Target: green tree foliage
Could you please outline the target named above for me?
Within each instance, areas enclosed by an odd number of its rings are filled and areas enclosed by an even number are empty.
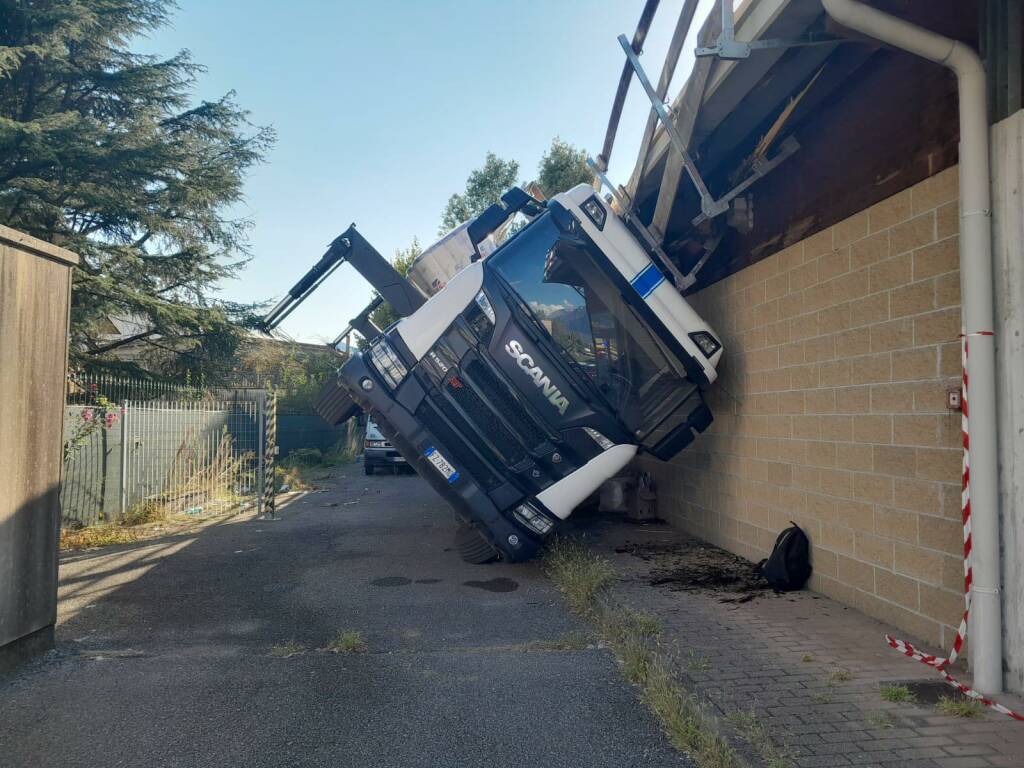
[[[503,193],[517,184],[519,165],[516,161],[502,159],[488,151],[483,167],[475,170],[468,177],[465,192],[461,194],[453,194],[444,209],[439,234],[443,235],[463,222],[480,214],[490,205],[498,201]]]
[[[391,263],[402,276],[407,275],[414,261],[423,252],[418,240],[415,236],[410,246],[405,249],[396,249],[394,256]],[[370,315],[370,319],[377,327],[383,330],[400,319],[390,304],[384,303]]]
[[[166,349],[177,367],[197,370],[230,357],[240,340],[238,322],[250,317],[252,308],[218,300],[212,295],[220,280],[236,275],[248,257],[246,236],[250,221],[230,217],[229,206],[241,200],[245,173],[263,158],[274,138],[271,130],[251,127],[231,92],[217,101],[196,104],[190,99],[196,76],[203,71],[185,50],[166,60],[130,52],[129,41],[168,23],[174,0],[0,0],[0,222],[77,252],[83,261],[75,272],[72,314],[72,354],[78,363],[103,363],[123,341],[106,343],[101,337],[111,316],[131,318],[143,327],[135,340]]]
[[[323,387],[346,359],[326,346],[296,343],[257,337],[250,337],[242,341],[234,361],[234,374],[244,380],[256,380],[259,385],[277,391],[280,409],[289,412],[311,412]]]
[[[577,148],[556,136],[553,140],[550,149],[543,155],[539,164],[537,182],[545,196],[550,199],[554,195],[567,190],[581,183],[592,184],[594,176],[586,162],[587,154],[585,150]]]

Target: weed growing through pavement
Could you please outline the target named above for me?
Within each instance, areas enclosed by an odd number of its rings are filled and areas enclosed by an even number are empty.
[[[866,721],[869,726],[876,729],[889,729],[895,727],[895,721],[893,717],[889,712],[881,711],[875,711],[867,714]]]
[[[785,745],[778,745],[773,741],[768,727],[764,724],[753,710],[731,713],[727,719],[741,736],[746,741],[758,750],[768,768],[788,768],[793,765],[794,753]]]
[[[812,699],[815,703],[823,704],[827,704],[832,702],[832,695],[831,691],[821,691],[813,694]]]
[[[814,657],[810,654],[807,654],[803,655],[802,660],[805,663],[809,663],[814,661]]]
[[[704,672],[710,670],[712,664],[705,658],[692,649],[688,651],[687,669],[692,672]]]
[[[852,679],[852,675],[848,670],[837,667],[832,669],[830,672],[828,681],[830,686],[833,686],[850,681]]]
[[[976,701],[966,698],[941,697],[937,703],[936,707],[941,713],[952,716],[963,718],[977,718],[982,716],[984,712],[983,706]]]
[[[294,640],[289,640],[282,643],[272,646],[270,653],[274,656],[282,658],[287,658],[305,653],[305,646]]]
[[[368,646],[361,632],[354,630],[340,631],[322,650],[334,653],[362,653],[368,651]]]
[[[547,551],[544,560],[545,569],[550,578],[556,583],[565,596],[572,609],[584,615],[590,614],[594,609],[597,596],[615,580],[615,573],[610,563],[606,560],[594,554],[578,543],[563,539],[553,541]]]
[[[912,703],[917,699],[907,685],[899,684],[892,684],[882,686],[880,693],[883,700],[894,703]]]
[[[574,611],[593,620],[600,636],[613,650],[621,663],[623,676],[639,687],[642,700],[659,720],[673,746],[691,756],[700,768],[737,768],[737,756],[724,738],[717,733],[703,705],[677,682],[673,673],[673,660],[659,643],[660,623],[652,617],[615,604],[605,594],[617,577],[609,561],[577,543],[558,538],[549,546],[544,559],[545,572],[559,588]]]

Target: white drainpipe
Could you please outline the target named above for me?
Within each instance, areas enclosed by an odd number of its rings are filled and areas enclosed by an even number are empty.
[[[960,258],[962,323],[969,341],[968,373],[969,377],[970,477],[973,551],[972,558],[974,584],[970,641],[970,664],[976,690],[991,695],[1002,691],[1002,624],[999,591],[1000,581],[997,452],[991,226],[989,132],[985,70],[979,56],[970,47],[853,0],[822,0],[825,10],[838,24],[947,67],[957,75],[959,94],[960,150]]]

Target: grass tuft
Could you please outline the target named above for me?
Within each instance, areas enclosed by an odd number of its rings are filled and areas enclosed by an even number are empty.
[[[362,653],[368,651],[368,646],[361,632],[354,630],[346,630],[338,633],[322,650],[334,653]]]
[[[119,524],[126,527],[142,525],[158,521],[165,520],[167,516],[167,511],[163,506],[153,499],[147,499],[136,504],[126,510],[124,516],[120,519]]]
[[[939,711],[944,714],[956,717],[965,718],[976,718],[981,717],[984,713],[984,707],[978,702],[972,699],[960,697],[955,698],[951,697],[941,697],[936,706]]]
[[[615,572],[608,561],[575,542],[563,538],[554,540],[548,548],[543,563],[546,573],[558,586],[565,596],[571,608],[580,614],[589,615],[594,611],[597,598],[615,579]]]
[[[688,651],[687,668],[690,672],[704,672],[711,669],[711,664],[709,660],[695,651],[693,648]]]
[[[668,660],[661,654],[651,656],[643,685],[643,700],[662,723],[670,741],[675,748],[690,755],[701,768],[735,768],[737,761],[735,753],[725,740],[711,728],[703,708],[693,696],[688,695],[675,680]]]
[[[813,662],[815,660],[814,659],[813,655],[809,654],[805,654],[802,658],[802,662],[807,663]]]
[[[852,678],[852,674],[848,670],[836,667],[831,670],[829,676],[829,685],[833,686],[850,681]]]
[[[619,659],[623,676],[639,687],[642,700],[658,719],[673,746],[691,756],[699,768],[736,768],[738,762],[735,753],[724,738],[718,734],[703,706],[678,683],[673,674],[673,660],[658,644],[662,626],[656,618],[612,603],[604,597],[606,590],[616,579],[615,571],[609,562],[578,543],[562,539],[553,542],[544,558],[545,572],[559,588],[574,611],[595,621],[599,635],[611,648]],[[771,768],[789,768],[781,765]]]
[[[889,729],[895,727],[895,721],[893,717],[889,712],[883,711],[875,711],[867,714],[866,721],[869,726],[876,729]]]
[[[305,646],[294,640],[289,640],[282,643],[272,646],[270,653],[274,656],[282,658],[287,658],[305,653]]]
[[[774,743],[768,725],[764,724],[753,710],[729,714],[726,719],[732,724],[743,739],[757,749],[768,768],[789,768],[793,765],[794,755],[787,745]]]
[[[907,685],[897,684],[883,685],[880,692],[882,700],[894,703],[911,703],[915,701],[916,697]]]

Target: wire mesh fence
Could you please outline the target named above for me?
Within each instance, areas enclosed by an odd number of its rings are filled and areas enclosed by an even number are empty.
[[[261,416],[263,402],[258,400],[150,402],[127,401],[124,416],[124,460],[125,474],[123,507],[127,513],[144,516],[151,511],[161,514],[201,514],[220,511],[257,499],[260,492],[260,459],[264,431]]]
[[[77,526],[108,522],[143,522],[173,515],[207,516],[235,508],[263,508],[268,487],[273,494],[273,483],[265,483],[264,463],[273,453],[273,445],[268,446],[267,405],[274,398],[265,391],[248,389],[211,391],[193,387],[110,377],[79,377],[69,392],[65,423],[65,467],[61,495],[63,524]]]

